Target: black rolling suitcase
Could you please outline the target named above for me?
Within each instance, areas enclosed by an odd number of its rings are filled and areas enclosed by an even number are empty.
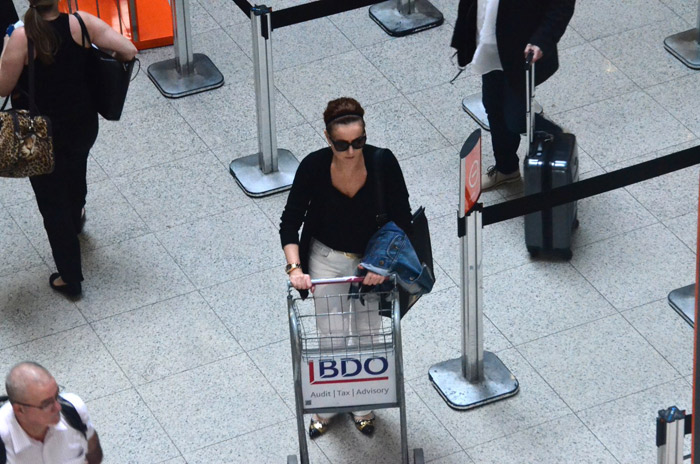
[[[526,99],[528,151],[524,163],[524,195],[548,191],[554,188],[577,182],[579,174],[578,152],[575,135],[567,133],[553,133],[535,131],[534,116],[532,109],[532,102],[534,98],[535,67],[529,58],[526,64],[526,74],[527,92]],[[578,227],[576,201],[525,216],[525,239],[528,252],[534,257],[541,253],[559,256],[567,260],[572,257],[571,247],[573,230]]]

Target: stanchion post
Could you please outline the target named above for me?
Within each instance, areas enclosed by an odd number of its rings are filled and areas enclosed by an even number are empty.
[[[429,370],[429,378],[435,388],[451,408],[459,410],[471,409],[515,395],[519,389],[519,382],[496,355],[483,349],[483,319],[482,258],[482,205],[477,203],[481,190],[481,130],[476,130],[466,141],[460,153],[460,204],[458,218],[458,236],[460,237],[461,255],[462,357],[434,364]]]
[[[244,192],[251,197],[262,197],[287,190],[291,187],[299,162],[289,150],[281,149],[277,147],[275,105],[275,92],[272,55],[272,35],[271,8],[263,5],[257,5],[251,9],[251,22],[255,79],[258,140],[258,153],[233,160],[230,164],[230,172]]]
[[[191,28],[188,0],[171,0],[173,23],[175,58],[152,64],[148,68],[147,73],[149,77],[163,95],[169,98],[178,98],[221,87],[224,83],[224,77],[218,69],[205,54],[192,53]]]
[[[699,0],[697,12],[696,27],[683,32],[672,35],[668,37],[664,40],[664,45],[667,51],[673,55],[689,68],[696,69],[700,69],[700,0]]]
[[[438,26],[444,22],[444,18],[441,12],[427,0],[389,0],[372,5],[369,10],[370,17],[388,34],[396,37],[403,36],[419,32],[423,30]]]
[[[685,411],[674,406],[658,412],[657,423],[657,464],[683,464],[684,458],[685,415]]]

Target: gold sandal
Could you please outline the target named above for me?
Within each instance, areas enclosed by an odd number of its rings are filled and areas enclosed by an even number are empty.
[[[350,413],[356,428],[365,435],[370,436],[374,433],[375,429],[375,417],[372,412],[372,418],[368,419],[361,419],[357,417],[352,413]]]
[[[310,439],[314,439],[326,433],[329,427],[329,420],[322,420],[316,419],[317,415],[313,415],[311,418],[308,431]]]

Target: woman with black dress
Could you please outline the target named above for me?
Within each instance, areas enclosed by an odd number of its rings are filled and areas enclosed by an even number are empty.
[[[287,263],[286,270],[291,283],[297,290],[304,291],[311,289],[311,279],[340,277],[354,275],[371,237],[378,230],[376,176],[380,174],[384,192],[385,209],[389,220],[394,222],[406,232],[410,232],[411,214],[406,185],[397,160],[391,152],[367,144],[363,109],[357,101],[351,98],[340,98],[329,102],[324,113],[325,133],[329,146],[308,155],[300,163],[281,218],[280,235]],[[321,296],[348,293],[348,284],[319,286],[313,290],[316,303],[317,323],[322,343],[326,341],[334,349],[345,349],[335,344],[353,338],[362,340],[378,329],[382,321],[378,313],[363,311],[355,314],[352,323],[347,323],[350,309],[347,300],[329,300],[325,307],[320,307]],[[356,411],[352,414],[356,427],[368,436],[375,430],[373,411]],[[332,414],[314,414],[309,427],[309,437],[315,438],[326,432]],[[377,285],[385,278],[369,271],[363,281],[363,285]],[[381,172],[377,172],[377,157],[381,157]],[[301,239],[298,232],[303,224]]]
[[[78,235],[82,230],[85,219],[86,173],[88,154],[98,135],[98,115],[92,100],[86,69],[90,44],[83,45],[81,26],[75,16],[59,13],[57,0],[29,0],[29,8],[24,16],[24,26],[14,30],[11,36],[5,36],[3,53],[0,59],[0,95],[6,96],[12,93],[12,107],[28,109],[28,38],[33,43],[35,67],[35,97],[37,109],[41,115],[47,116],[52,123],[55,160],[55,169],[52,173],[30,178],[58,272],[51,275],[49,281],[51,287],[64,294],[74,297],[80,295],[83,278]],[[128,62],[138,52],[132,43],[98,18],[85,12],[79,12],[94,43],[103,50],[112,50],[117,59]]]

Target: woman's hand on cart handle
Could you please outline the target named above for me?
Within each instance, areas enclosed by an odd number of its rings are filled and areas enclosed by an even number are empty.
[[[300,290],[307,290],[312,288],[311,278],[309,274],[305,274],[299,267],[290,272],[289,277],[290,282],[295,289]]]
[[[370,286],[379,285],[389,278],[386,276],[382,276],[373,272],[368,271],[364,278],[362,284],[366,286]],[[360,264],[357,268],[364,269]]]

